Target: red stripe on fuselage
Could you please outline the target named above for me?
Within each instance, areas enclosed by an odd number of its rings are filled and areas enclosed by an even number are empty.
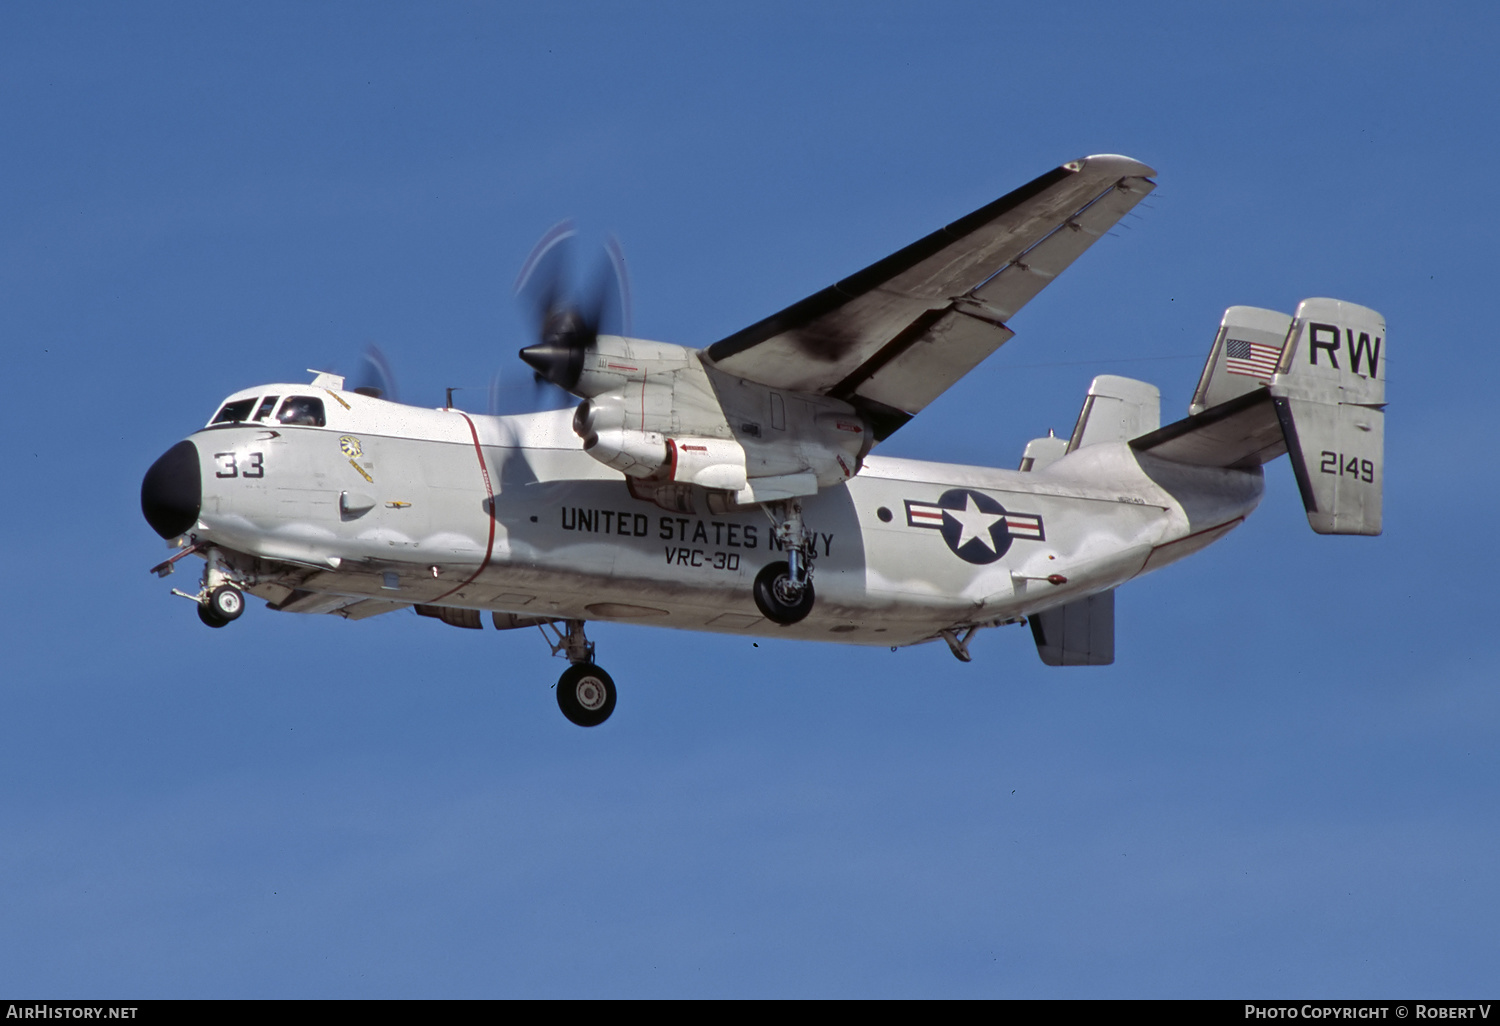
[[[479,568],[468,578],[448,591],[428,601],[434,604],[467,586],[477,579],[488,566],[491,559],[495,534],[495,513],[493,504],[494,496],[487,467],[475,426],[470,418],[460,411],[454,411],[464,418],[470,430],[484,484],[489,523],[488,538],[485,555]]]

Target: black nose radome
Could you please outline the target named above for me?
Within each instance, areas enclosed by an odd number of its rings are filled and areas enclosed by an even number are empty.
[[[167,539],[177,537],[191,528],[198,518],[201,504],[202,487],[198,452],[193,442],[184,440],[172,447],[149,468],[143,480],[141,492],[141,506],[145,519],[158,534]]]

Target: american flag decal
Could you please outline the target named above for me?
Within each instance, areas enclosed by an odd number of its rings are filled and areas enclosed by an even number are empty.
[[[1270,378],[1274,375],[1282,353],[1282,346],[1229,338],[1225,342],[1225,367],[1228,373],[1257,378]]]

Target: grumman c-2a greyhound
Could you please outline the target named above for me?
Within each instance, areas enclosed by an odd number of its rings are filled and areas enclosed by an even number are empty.
[[[1292,315],[1242,306],[1225,312],[1186,418],[1162,427],[1156,387],[1111,374],[1094,378],[1071,436],[1031,440],[1016,471],[877,457],[871,450],[1011,337],[1019,309],[1155,188],[1152,168],[1118,155],[1074,160],[842,281],[701,350],[600,332],[599,316],[545,282],[540,341],[519,353],[538,375],[582,399],[576,410],[501,416],[407,406],[347,388],[337,375],[246,389],[227,397],[207,425],[170,449],[145,474],[141,504],[148,523],[181,551],[155,569],[163,577],[189,552],[206,561],[194,600],[203,623],[220,628],[241,615],[248,592],[276,610],[360,619],[409,607],[456,627],[479,628],[485,610],[497,629],[537,626],[570,665],[556,688],[561,711],[580,726],[601,724],[615,707],[616,691],[584,633],[587,620],[897,647],[941,639],[964,662],[977,629],[1026,623],[1047,665],[1102,665],[1114,661],[1114,588],[1208,546],[1239,525],[1263,496],[1262,464],[1287,453],[1315,532],[1376,535],[1381,531],[1385,322],[1374,310],[1331,299],[1305,299]]]

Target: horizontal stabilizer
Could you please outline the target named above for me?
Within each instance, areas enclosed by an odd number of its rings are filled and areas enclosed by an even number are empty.
[[[1175,462],[1198,466],[1246,469],[1263,464],[1288,450],[1270,390],[1262,386],[1250,392],[1132,440],[1131,445],[1136,450]]]
[[[1040,658],[1048,666],[1107,665],[1114,663],[1114,590],[1108,590],[1029,616],[1029,622]]]

